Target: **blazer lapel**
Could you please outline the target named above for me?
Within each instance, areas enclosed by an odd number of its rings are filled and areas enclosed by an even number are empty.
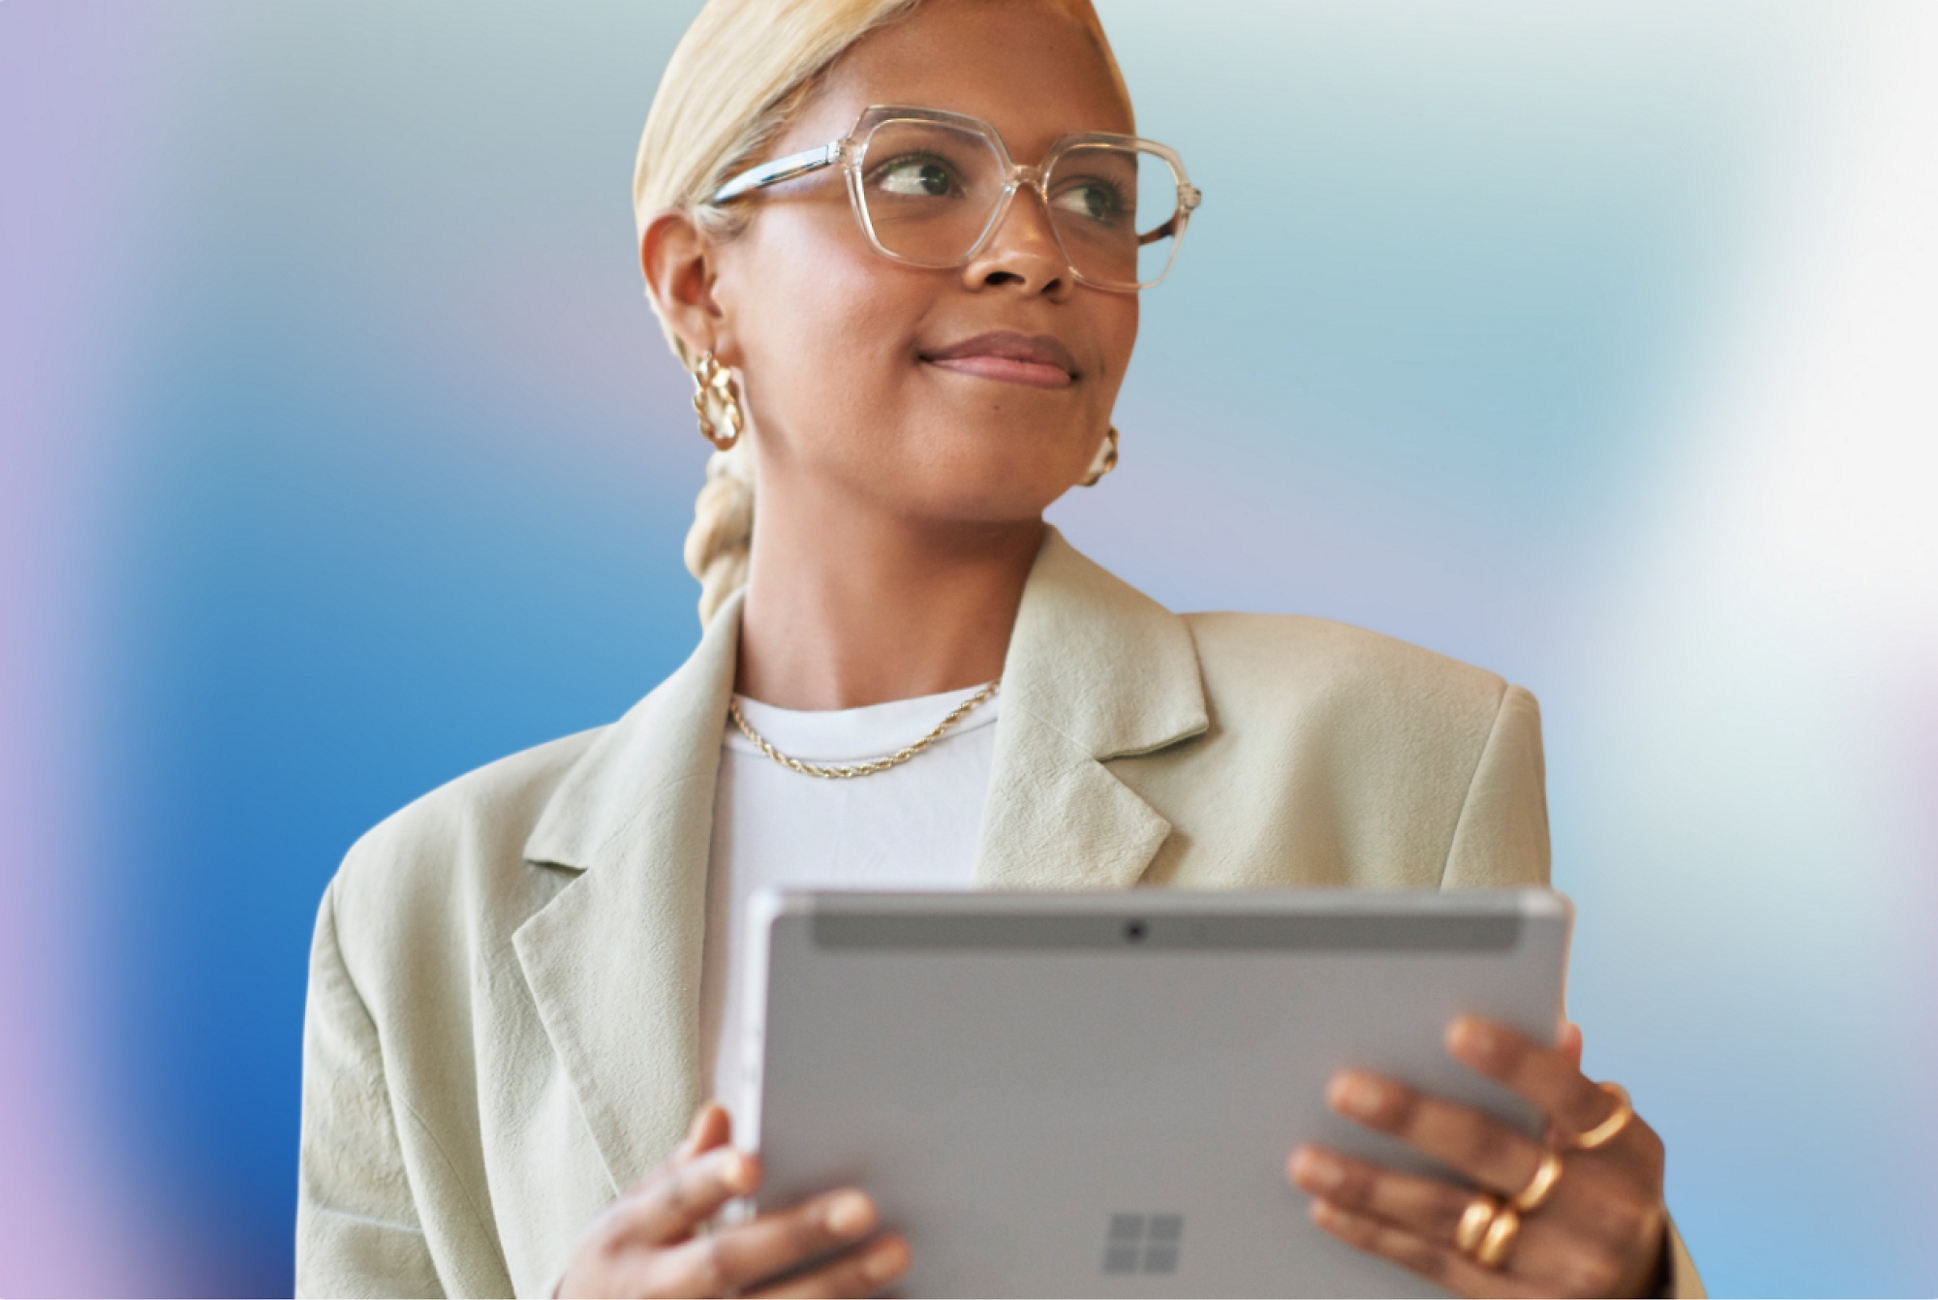
[[[722,735],[735,675],[740,604],[737,597],[716,615],[691,659],[600,737],[566,776],[526,843],[527,861],[583,873],[513,934],[514,947],[547,1035],[578,1098],[616,1190],[629,1186],[676,1144],[705,1092],[697,1054],[699,993],[708,856]]]
[[[1107,760],[1150,752],[1206,731],[1208,720],[1195,647],[1184,621],[1088,560],[1049,527],[1027,582],[1005,664],[1001,720],[975,875],[976,886],[993,889],[1123,888],[1135,885],[1171,830],[1171,824],[1108,771]]]

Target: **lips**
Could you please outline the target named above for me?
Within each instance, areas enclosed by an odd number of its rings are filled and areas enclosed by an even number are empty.
[[[947,370],[994,380],[1044,388],[1062,388],[1074,382],[1078,371],[1073,356],[1056,338],[1047,335],[1027,336],[1013,331],[993,331],[974,336],[943,349],[921,354],[923,360]]]

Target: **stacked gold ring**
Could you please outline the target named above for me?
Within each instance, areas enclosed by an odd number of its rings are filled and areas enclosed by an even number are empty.
[[[1502,1270],[1517,1241],[1523,1216],[1533,1214],[1545,1204],[1562,1178],[1564,1165],[1561,1154],[1551,1146],[1545,1150],[1525,1186],[1504,1204],[1485,1194],[1475,1196],[1463,1210],[1455,1231],[1455,1247],[1462,1255],[1491,1270]],[[1606,1118],[1587,1131],[1565,1138],[1566,1145],[1576,1150],[1594,1150],[1614,1140],[1635,1117],[1630,1097],[1620,1083],[1604,1082],[1597,1085],[1615,1101],[1614,1109]]]
[[[1456,1249],[1482,1266],[1494,1270],[1503,1268],[1518,1239],[1523,1216],[1534,1213],[1549,1199],[1564,1173],[1562,1157],[1551,1148],[1546,1149],[1526,1185],[1503,1206],[1490,1196],[1478,1195],[1465,1206],[1455,1232]]]
[[[1473,1253],[1474,1260],[1483,1267],[1497,1271],[1503,1268],[1517,1241],[1521,1225],[1520,1215],[1512,1208],[1502,1207]]]
[[[1517,1240],[1521,1226],[1521,1216],[1514,1208],[1499,1203],[1489,1196],[1479,1194],[1466,1206],[1456,1229],[1455,1242],[1458,1251],[1489,1270],[1502,1269]]]
[[[1471,1257],[1476,1251],[1498,1215],[1499,1207],[1491,1197],[1479,1194],[1468,1204],[1463,1212],[1456,1229],[1455,1242],[1457,1250],[1462,1254]]]
[[[1536,1211],[1548,1199],[1563,1173],[1563,1163],[1559,1154],[1550,1148],[1544,1151],[1540,1162],[1524,1188],[1512,1198],[1510,1203],[1515,1211],[1525,1215]]]

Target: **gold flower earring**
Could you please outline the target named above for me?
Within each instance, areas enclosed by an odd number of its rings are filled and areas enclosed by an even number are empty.
[[[1082,486],[1089,487],[1095,486],[1102,478],[1116,467],[1119,457],[1119,431],[1112,425],[1107,428],[1106,438],[1100,447],[1085,478],[1081,480]]]
[[[744,417],[737,385],[730,368],[720,363],[709,349],[701,354],[692,373],[697,386],[693,401],[701,434],[718,450],[727,451],[737,443],[744,429]],[[719,414],[716,422],[715,407]]]

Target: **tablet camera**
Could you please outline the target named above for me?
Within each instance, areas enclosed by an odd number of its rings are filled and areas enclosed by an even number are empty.
[[[1124,932],[1126,940],[1133,943],[1142,942],[1147,936],[1147,925],[1142,919],[1133,919],[1125,923]]]

